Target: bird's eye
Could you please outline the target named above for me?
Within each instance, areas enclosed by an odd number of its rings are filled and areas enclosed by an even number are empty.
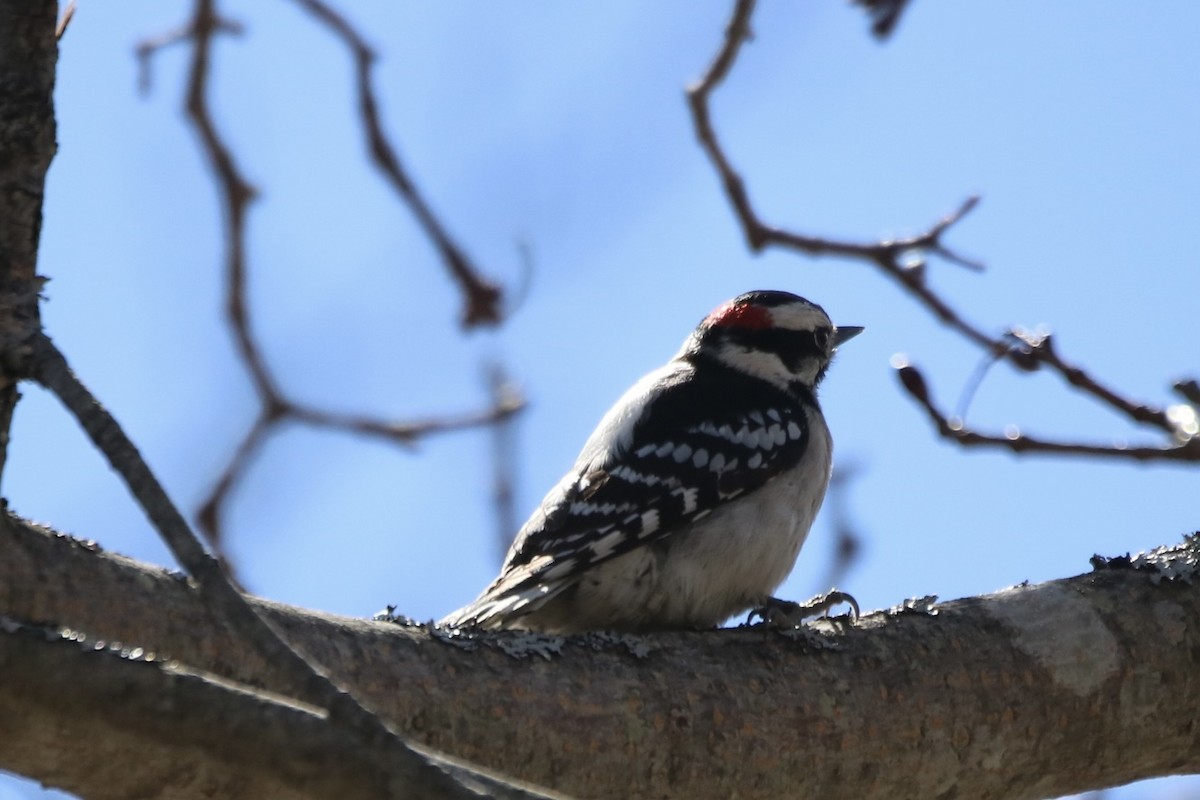
[[[814,332],[814,341],[819,351],[826,353],[829,351],[831,332],[827,329],[819,329]]]

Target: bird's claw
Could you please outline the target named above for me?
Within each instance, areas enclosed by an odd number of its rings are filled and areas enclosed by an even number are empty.
[[[860,615],[859,604],[851,594],[834,589],[803,603],[769,597],[762,606],[751,610],[747,617],[747,624],[752,624],[756,615],[766,627],[788,629],[798,628],[804,620],[824,614],[828,617],[828,610],[843,603],[849,605],[851,621],[856,621]]]

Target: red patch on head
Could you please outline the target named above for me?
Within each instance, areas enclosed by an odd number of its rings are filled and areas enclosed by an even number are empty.
[[[772,326],[772,318],[769,310],[761,306],[749,304],[730,302],[714,310],[704,321],[707,326],[721,326],[736,327],[748,329],[765,329]]]

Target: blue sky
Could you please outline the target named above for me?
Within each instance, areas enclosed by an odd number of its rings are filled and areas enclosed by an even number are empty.
[[[833,367],[821,394],[840,458],[862,468],[848,501],[866,548],[842,587],[871,609],[932,592],[946,599],[1084,572],[1091,553],[1117,554],[1174,542],[1200,525],[1196,468],[963,451],[935,438],[918,408],[900,392],[888,359],[900,352],[923,368],[941,405],[951,407],[980,358],[868,265],[782,253],[750,255],[692,131],[682,92],[716,52],[730,3],[477,4],[345,3],[349,15],[382,54],[376,71],[385,126],[435,211],[488,275],[511,287],[523,281],[521,242],[533,253],[530,293],[502,329],[461,335],[456,291],[409,215],[366,162],[352,102],[350,61],[341,46],[288,3],[244,3],[225,10],[246,25],[246,36],[219,40],[213,99],[217,122],[261,196],[250,215],[250,301],[265,354],[289,393],[323,407],[404,419],[476,409],[486,403],[483,366],[501,361],[531,401],[518,424],[518,508],[526,514],[567,467],[602,412],[639,376],[667,359],[706,311],[748,288],[788,289],[821,303],[837,322],[867,326]],[[983,275],[933,261],[930,282],[970,319],[997,334],[1012,324],[1050,327],[1063,355],[1134,398],[1165,405],[1174,378],[1200,374],[1194,229],[1200,210],[1200,53],[1194,45],[1200,6],[1180,0],[1149,5],[917,1],[890,44],[871,41],[864,16],[840,2],[765,3],[754,20],[755,38],[714,100],[714,120],[765,221],[811,233],[865,240],[918,232],[974,192],[984,201],[946,240],[989,266]],[[133,44],[185,21],[187,4],[144,1],[82,5],[63,43],[57,96],[60,152],[50,172],[40,271],[50,277],[43,320],[79,373],[126,427],[185,512],[194,512],[255,415],[255,399],[222,318],[222,234],[213,186],[181,110],[186,48],[169,48],[155,59],[153,93],[139,97]],[[226,528],[243,580],[259,595],[360,617],[391,603],[415,618],[435,618],[472,599],[497,570],[488,438],[475,432],[429,438],[414,451],[290,425],[273,437],[228,506]],[[138,558],[170,564],[169,556],[111,473],[52,399],[30,386],[18,412],[4,492],[18,512]],[[978,390],[967,421],[989,431],[1011,423],[1043,436],[1101,442],[1155,440],[1046,375],[1017,375],[997,367]],[[781,595],[804,599],[817,591],[833,545],[827,519],[820,520]],[[1119,798],[1184,796],[1196,784],[1178,781],[1124,789]]]

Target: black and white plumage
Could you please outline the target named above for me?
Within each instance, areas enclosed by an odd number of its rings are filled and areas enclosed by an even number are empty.
[[[499,576],[476,601],[443,619],[441,625],[524,629],[563,633],[597,630],[643,631],[659,629],[711,627],[738,613],[764,605],[791,570],[825,494],[831,467],[832,442],[815,394],[838,345],[860,332],[862,328],[835,327],[821,307],[795,295],[778,291],[755,291],[738,296],[706,316],[669,363],[638,381],[604,416],[574,465],[518,533]]]

